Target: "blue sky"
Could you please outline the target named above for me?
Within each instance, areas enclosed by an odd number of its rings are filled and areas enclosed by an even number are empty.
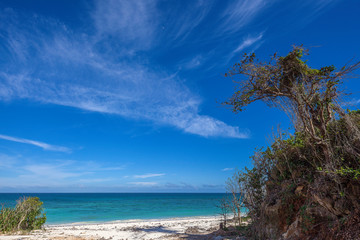
[[[224,77],[224,73],[246,52],[256,52],[260,59],[266,59],[275,52],[286,54],[294,44],[303,44],[311,50],[309,65],[316,67],[333,64],[339,68],[352,59],[360,59],[359,0],[290,1],[286,0],[199,1],[126,1],[0,0],[0,144],[0,192],[223,192],[225,181],[236,168],[251,167],[250,157],[256,148],[268,145],[274,128],[280,123],[283,129],[289,128],[289,121],[284,114],[261,103],[254,104],[241,113],[235,114],[220,105],[235,91],[232,81]],[[345,80],[344,89],[353,94],[344,98],[344,105],[355,109],[360,103],[360,82],[356,79]]]

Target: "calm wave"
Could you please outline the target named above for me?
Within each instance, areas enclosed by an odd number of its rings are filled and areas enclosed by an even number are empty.
[[[44,207],[47,217],[47,224],[73,223],[76,222],[99,222],[132,219],[146,219],[161,218],[180,217],[203,216],[217,215],[220,211],[216,206],[219,202],[227,194],[215,193],[125,193],[38,193],[26,194],[0,193],[0,203],[10,206],[15,206],[16,200],[23,196],[38,196],[44,203]]]

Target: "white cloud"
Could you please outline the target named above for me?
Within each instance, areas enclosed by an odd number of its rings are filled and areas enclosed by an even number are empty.
[[[167,11],[163,12],[161,17],[163,21],[162,26],[162,34],[160,34],[160,37],[164,37],[167,41],[163,41],[170,45],[175,46],[181,45],[187,37],[189,37],[208,15],[211,10],[214,1],[208,0],[205,1],[201,0],[195,0],[188,2],[183,1],[173,2],[171,8],[168,8]]]
[[[134,175],[134,178],[140,178],[142,179],[147,178],[158,177],[166,175],[163,173],[158,174],[148,173],[150,174],[138,175]]]
[[[108,35],[118,38],[124,43],[132,47],[141,48],[145,48],[150,47],[156,33],[158,24],[157,19],[158,19],[156,7],[157,1],[128,1],[124,0],[120,1],[114,0],[109,0],[105,1],[101,0],[97,0],[95,10],[93,14],[94,21],[94,25],[98,33],[101,40]]]
[[[0,139],[21,143],[33,145],[44,149],[45,150],[51,151],[68,152],[68,154],[72,150],[66,147],[53,145],[46,143],[27,139],[14,137],[0,134]]]
[[[87,179],[80,179],[76,182],[83,183],[99,183],[113,181],[117,179],[111,178],[89,178]]]
[[[234,53],[240,52],[240,51],[244,50],[244,49],[249,47],[261,40],[263,36],[263,33],[261,33],[257,36],[253,37],[249,37],[245,38],[242,42],[234,51]]]
[[[224,185],[220,184],[203,184],[201,187],[205,189],[215,189],[222,190],[224,189]]]
[[[192,184],[186,183],[185,182],[175,183],[174,183],[169,182],[165,184],[164,187],[168,189],[176,189],[187,190],[191,190],[198,189],[198,187]]]
[[[34,162],[28,163],[22,159],[20,157],[17,161],[22,163],[13,166],[7,169],[7,173],[12,173],[12,176],[4,177],[0,177],[0,187],[16,187],[14,188],[23,187],[45,186],[50,187],[57,186],[70,183],[73,183],[73,179],[86,175],[90,174],[92,173],[85,170],[76,169],[73,161],[55,161],[51,163],[43,163],[39,164]]]
[[[189,133],[196,134],[206,137],[217,136],[225,136],[235,138],[248,138],[249,134],[245,131],[241,132],[240,131],[238,127],[235,127],[229,126],[223,122],[208,116],[197,116],[193,117],[188,121],[186,126],[184,126],[184,131]]]
[[[24,170],[30,173],[18,176],[21,178],[29,178],[29,179],[33,178],[54,179],[60,180],[68,178],[78,177],[85,174],[89,174],[89,172],[84,172],[72,171],[69,169],[63,167],[69,164],[65,162],[66,163],[50,164],[37,164],[27,165],[22,168]]]
[[[307,0],[303,1],[299,1],[297,8],[298,10],[295,12],[293,17],[295,17],[296,21],[300,21],[298,22],[303,25],[303,26],[310,23],[316,18],[330,7],[334,6],[337,3],[341,1],[339,0],[322,0],[314,1],[310,0]]]
[[[232,51],[230,52],[226,55],[226,59],[223,61],[229,63],[233,58],[234,56],[239,54],[239,52],[244,51],[242,50],[247,49],[247,52],[253,52],[262,45],[263,41],[262,40],[264,33],[265,32],[262,32],[257,35],[248,36],[244,38],[243,39],[241,43]]]
[[[220,171],[231,171],[235,168],[225,168]]]
[[[222,33],[232,33],[236,32],[241,29],[252,20],[270,3],[265,0],[244,0],[242,1],[238,1],[234,4],[232,1],[228,6],[223,13],[223,21],[218,30]]]
[[[16,165],[18,161],[17,162],[17,157],[15,156],[11,156],[4,154],[0,154],[0,167],[1,169],[12,168]]]
[[[359,104],[360,104],[360,99],[356,100],[352,103],[356,105]]]
[[[356,106],[360,104],[360,99],[352,99],[354,100],[347,101],[342,104],[344,106]]]
[[[146,3],[129,1],[111,1],[106,4],[99,0],[94,15],[94,24],[100,34],[93,36],[82,33],[71,32],[66,26],[55,21],[38,17],[25,20],[33,24],[24,25],[19,22],[14,13],[4,14],[1,18],[0,29],[9,34],[4,41],[8,43],[8,51],[12,56],[5,71],[0,72],[0,100],[7,101],[15,99],[27,99],[40,102],[69,106],[90,111],[113,114],[132,119],[143,119],[157,124],[173,126],[186,132],[206,137],[221,137],[246,138],[248,134],[242,133],[238,127],[230,126],[225,123],[210,116],[204,115],[199,112],[201,101],[200,97],[193,93],[185,86],[177,75],[171,74],[157,66],[152,66],[138,61],[129,54],[132,50],[136,51],[136,46],[127,48],[108,39],[105,35],[110,34],[124,38],[131,43],[134,38],[143,43],[149,39],[147,29],[154,29],[155,23],[148,24],[149,18],[155,10],[152,3]],[[130,8],[130,13],[136,13],[134,25],[128,26],[132,14],[117,17],[115,9],[120,12]],[[128,35],[123,32],[136,31]]]
[[[182,67],[186,69],[193,69],[198,67],[203,64],[204,58],[203,59],[202,55],[197,55],[186,62],[181,64],[181,68]]]
[[[126,167],[104,167],[102,168],[98,168],[98,170],[105,171],[115,171],[122,170]]]
[[[150,186],[154,186],[158,184],[157,182],[130,182],[128,183],[133,185],[140,186],[145,186],[143,187]]]
[[[91,161],[59,160],[49,160],[38,164],[38,159],[25,158],[21,156],[12,156],[4,154],[0,154],[0,167],[5,168],[7,173],[8,177],[2,176],[0,178],[0,187],[24,187],[45,186],[49,187],[64,186],[68,186],[80,183],[99,183],[104,182],[117,181],[116,173],[109,173],[109,171],[124,169],[124,167],[115,166],[112,164],[103,162],[101,166],[99,163]]]

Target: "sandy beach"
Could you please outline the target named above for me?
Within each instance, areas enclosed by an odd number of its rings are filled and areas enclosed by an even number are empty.
[[[190,217],[188,218],[179,218],[151,220],[128,220],[94,224],[95,223],[81,223],[57,225],[49,225],[45,226],[44,230],[40,230],[34,231],[27,235],[4,235],[0,236],[0,239],[5,240],[36,240],[40,239],[67,240],[95,240],[100,239],[105,240],[155,239],[235,239],[230,237],[226,238],[223,238],[214,232],[218,230],[220,222],[220,217]]]

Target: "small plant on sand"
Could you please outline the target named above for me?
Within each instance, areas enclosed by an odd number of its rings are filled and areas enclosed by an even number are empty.
[[[43,208],[42,207],[43,202],[40,201],[38,197],[23,197],[18,200],[15,208],[10,208],[2,206],[0,213],[0,233],[6,233],[18,231],[29,231],[37,229],[41,229],[46,220],[46,216],[45,213],[42,213]]]
[[[222,222],[220,224],[220,229],[227,231],[227,227],[228,215],[230,211],[230,206],[226,198],[223,198],[220,202],[218,206],[217,206],[220,210],[220,214],[222,218]]]
[[[241,226],[242,222],[242,217],[245,212],[242,212],[245,206],[244,202],[245,200],[245,186],[241,180],[240,177],[241,176],[239,172],[235,172],[232,177],[228,178],[226,182],[226,189],[229,194],[231,194],[230,198],[228,200],[228,204],[232,213],[234,214],[234,218],[233,218],[235,226]]]

